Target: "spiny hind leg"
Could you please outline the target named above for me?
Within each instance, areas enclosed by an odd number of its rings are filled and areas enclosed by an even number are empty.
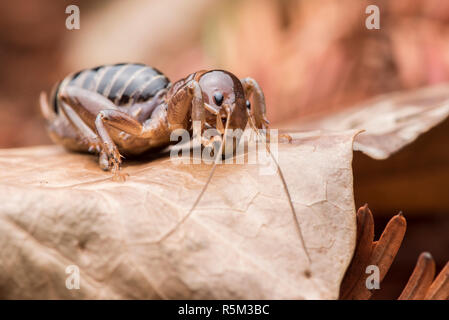
[[[58,96],[61,102],[61,107],[62,111],[74,126],[90,141],[92,145],[90,149],[94,148],[99,154],[99,164],[102,169],[106,171],[112,169],[114,172],[114,176],[123,180],[122,175],[119,171],[121,163],[120,154],[115,144],[102,124],[101,130],[102,134],[100,134],[96,119],[101,112],[106,109],[117,109],[117,107],[104,97],[96,93],[88,91],[84,89],[73,87],[66,87]]]
[[[115,178],[122,180],[126,179],[126,175],[120,173],[121,160],[121,156],[106,127],[109,126],[131,135],[141,137],[146,133],[142,125],[142,124],[127,114],[117,110],[111,110],[109,109],[100,111],[97,116],[95,122],[95,126],[99,136],[103,144],[103,148],[109,160],[109,166],[115,174]]]
[[[115,129],[135,137],[150,139],[157,137],[161,127],[150,122],[144,126],[134,118],[126,113],[119,110],[119,108],[109,100],[101,95],[78,87],[67,87],[59,96],[67,113],[71,114],[72,119],[80,119],[75,123],[81,127],[85,126],[95,128],[96,132],[101,143],[100,166],[110,169],[114,172],[115,178],[122,180],[126,177],[120,172],[121,162],[121,156],[111,134],[111,128]],[[157,124],[161,123],[160,120]]]
[[[107,160],[105,167],[104,154],[102,151],[100,141],[96,133],[87,126],[80,126],[78,127],[73,124],[78,122],[80,118],[71,120],[62,108],[60,112],[50,105],[45,92],[42,92],[40,96],[40,105],[41,111],[47,123],[47,127],[50,136],[55,143],[60,144],[70,150],[80,152],[87,152],[95,154],[100,154],[100,167],[107,170]]]

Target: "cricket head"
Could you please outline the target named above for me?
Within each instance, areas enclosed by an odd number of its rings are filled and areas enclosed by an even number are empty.
[[[248,120],[247,102],[242,84],[238,78],[230,72],[223,70],[211,70],[202,74],[198,81],[201,88],[205,109],[205,121],[206,129],[212,128],[217,130],[223,139],[223,145],[222,149],[223,153],[231,151],[235,151],[239,142],[241,135],[247,124]],[[229,146],[232,142],[232,147]]]

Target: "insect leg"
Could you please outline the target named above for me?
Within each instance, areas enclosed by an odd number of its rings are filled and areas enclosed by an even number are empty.
[[[109,170],[109,165],[105,151],[102,148],[100,139],[96,133],[87,125],[67,103],[62,101],[61,104],[61,111],[79,133],[82,140],[85,140],[84,144],[87,144],[87,152],[99,154],[99,164],[101,169],[105,170]]]
[[[203,129],[205,121],[205,109],[201,89],[197,81],[192,80],[173,94],[168,100],[168,106],[167,117],[170,130],[180,129],[187,129],[189,125],[189,120],[195,121],[199,121],[201,125],[201,133]]]
[[[67,86],[58,92],[58,98],[72,109],[86,125],[93,129],[95,128],[95,121],[99,112],[103,110],[118,110],[117,106],[105,97],[100,94],[81,88],[73,86]]]
[[[266,107],[265,100],[263,92],[257,82],[253,79],[248,77],[241,80],[245,93],[245,97],[249,100],[253,96],[253,101],[249,115],[252,119],[256,128],[261,129],[268,129],[269,122],[266,117]],[[279,134],[279,137],[286,138],[288,142],[292,142],[291,136],[284,134]],[[267,141],[269,141],[269,133],[267,130],[266,135]]]
[[[73,123],[82,122],[78,117],[74,117],[72,121],[62,109],[59,114],[55,112],[53,107],[50,106],[45,92],[42,92],[40,96],[40,103],[41,111],[47,123],[47,129],[52,140],[66,147],[67,149],[80,152],[99,153],[101,149],[98,137],[88,126],[75,126],[75,124]]]
[[[95,123],[97,131],[103,143],[103,147],[109,157],[110,163],[115,173],[117,173],[120,168],[121,160],[121,156],[116,146],[111,138],[105,125],[112,127],[130,135],[143,138],[152,138],[164,133],[161,126],[157,124],[156,119],[152,119],[144,124],[150,124],[144,126],[139,122],[127,114],[121,111],[108,109],[109,110],[103,110],[98,113]]]
[[[248,77],[240,80],[244,89],[246,99],[250,100],[252,98],[253,102],[251,105],[251,111],[250,115],[253,119],[255,126],[259,129],[264,129],[268,127],[269,122],[266,117],[266,107],[264,95],[258,83],[253,79]]]
[[[105,170],[113,169],[117,176],[121,176],[118,171],[121,163],[120,155],[116,146],[106,129],[103,122],[103,118],[109,115],[113,111],[120,113],[123,124],[122,127],[126,127],[133,135],[139,130],[132,130],[136,122],[141,131],[142,126],[138,122],[126,114],[118,111],[116,106],[106,98],[96,93],[77,87],[65,87],[59,94],[59,98],[61,102],[61,109],[76,128],[98,144],[100,152],[99,163],[101,168]],[[132,122],[131,126],[127,126],[124,124]],[[118,117],[111,117],[116,120]],[[97,131],[94,134],[93,130]],[[116,125],[115,127],[121,127]]]

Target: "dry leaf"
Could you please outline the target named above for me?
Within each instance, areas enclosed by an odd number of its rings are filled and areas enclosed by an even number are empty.
[[[384,95],[353,108],[312,118],[306,118],[282,125],[283,128],[299,130],[345,130],[358,128],[366,131],[356,136],[354,148],[363,152],[355,152],[353,164],[356,206],[361,206],[368,201],[378,215],[389,215],[402,209],[408,216],[415,215],[428,215],[435,213],[446,215],[449,209],[449,197],[447,197],[447,182],[449,178],[449,154],[446,143],[449,132],[449,84],[443,84],[414,91],[407,91]],[[376,161],[372,158],[384,160]]]
[[[354,131],[342,133],[293,134],[293,144],[279,144],[279,161],[292,197],[312,263],[309,265],[299,239],[284,191],[277,175],[259,175],[260,165],[219,165],[209,186],[198,206],[184,224],[177,226],[198,195],[211,169],[211,165],[176,165],[167,158],[125,163],[124,171],[130,175],[125,183],[113,182],[110,174],[100,171],[95,157],[69,153],[56,146],[5,150],[0,150],[0,247],[0,298],[158,298],[333,299],[337,298],[341,280],[351,259],[355,244],[356,232],[351,163]],[[79,266],[81,274],[81,290],[66,290],[66,266],[73,264]]]
[[[417,90],[383,95],[352,108],[331,114],[312,118],[305,118],[299,121],[284,124],[283,128],[297,128],[303,130],[339,130],[362,129],[367,131],[357,136],[353,148],[362,152],[375,159],[385,159],[405,146],[411,143],[419,136],[444,121],[449,115],[449,84],[444,84]]]
[[[365,271],[372,253],[374,236],[374,223],[372,213],[366,204],[357,211],[357,243],[351,263],[347,270],[340,289],[340,299],[346,300],[351,293],[351,292],[362,277],[362,275],[366,275]]]
[[[419,250],[430,250],[437,255],[437,260],[446,256],[449,251],[441,250],[449,245],[449,238],[445,231],[449,226],[448,214],[449,210],[449,200],[447,189],[449,178],[449,150],[446,146],[449,133],[449,118],[445,121],[422,135],[415,141],[383,161],[377,161],[359,152],[355,152],[353,163],[354,187],[356,206],[362,205],[366,202],[370,203],[371,209],[375,210],[377,215],[382,215],[386,218],[393,212],[400,210],[406,213],[407,217],[428,217],[425,219],[435,219],[434,222],[440,231],[431,232],[432,227],[425,227],[420,221],[420,229],[427,230],[433,235],[431,239],[422,234],[423,240],[416,239],[416,243],[429,242],[435,243],[434,247],[423,247]]]

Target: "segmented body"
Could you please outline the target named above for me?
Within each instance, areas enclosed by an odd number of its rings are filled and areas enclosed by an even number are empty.
[[[106,156],[99,155],[101,168],[110,169],[109,165],[101,159],[113,158],[117,166],[119,154],[126,156],[141,154],[151,149],[156,150],[177,142],[170,139],[171,133],[178,129],[185,129],[192,133],[193,121],[203,121],[203,125],[208,128],[213,128],[219,123],[224,131],[225,119],[232,113],[229,123],[229,128],[245,129],[248,119],[245,91],[242,81],[226,70],[201,70],[190,74],[172,84],[167,77],[155,68],[143,64],[129,63],[110,64],[83,70],[69,75],[56,85],[48,101],[41,96],[41,110],[47,120],[48,130],[53,141],[71,150],[99,153],[104,149],[108,149]],[[262,96],[256,104],[255,123],[262,123],[265,108],[262,93],[259,89],[258,95]],[[244,85],[252,87],[253,83]]]
[[[160,91],[169,87],[170,83],[169,79],[157,69],[141,64],[120,63],[120,64],[98,66],[90,69],[86,69],[68,76],[58,84],[52,95],[52,104],[56,112],[58,111],[60,102],[58,99],[58,92],[66,86],[77,86],[100,94],[112,101],[115,105],[123,107],[132,105],[148,101]]]

